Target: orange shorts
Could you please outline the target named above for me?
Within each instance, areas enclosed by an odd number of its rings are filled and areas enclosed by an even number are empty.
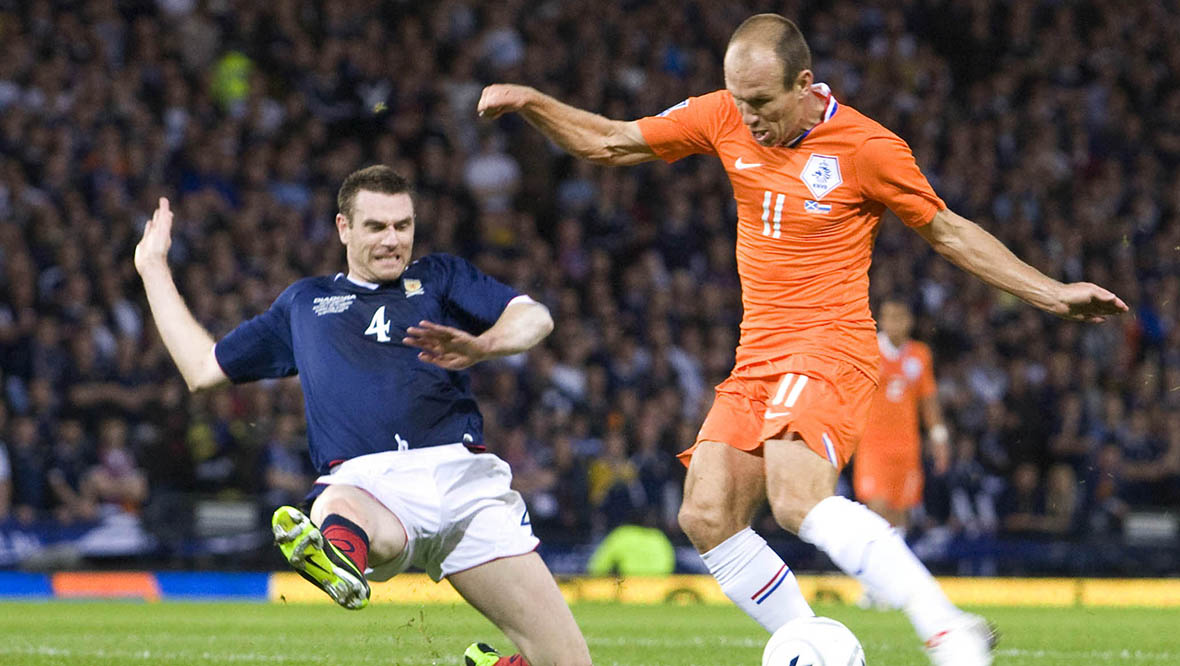
[[[693,446],[678,455],[687,467],[697,443],[704,441],[717,441],[741,450],[761,454],[763,443],[787,433],[796,433],[813,452],[828,460],[839,470],[848,463],[863,433],[876,388],[875,380],[850,362],[822,356],[794,355],[736,370],[716,388],[716,397]]]
[[[864,503],[875,500],[883,502],[891,508],[897,510],[905,510],[915,507],[921,502],[924,485],[924,475],[920,465],[892,460],[884,460],[877,456],[864,456],[862,451],[855,460],[852,471],[854,492],[857,500]]]

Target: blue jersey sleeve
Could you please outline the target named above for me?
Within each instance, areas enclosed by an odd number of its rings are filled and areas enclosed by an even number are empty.
[[[215,345],[216,360],[233,383],[242,383],[261,379],[291,376],[297,373],[290,326],[290,309],[298,282],[285,290],[265,312],[240,324]]]
[[[447,255],[449,274],[447,293],[448,313],[454,317],[460,328],[476,335],[484,332],[494,324],[511,300],[520,295],[515,289],[482,272],[468,261],[458,257]]]

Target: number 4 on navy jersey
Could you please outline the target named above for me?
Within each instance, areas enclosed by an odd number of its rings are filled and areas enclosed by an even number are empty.
[[[392,324],[385,319],[385,306],[383,305],[377,309],[363,335],[375,335],[378,342],[388,342],[392,339],[389,334]]]

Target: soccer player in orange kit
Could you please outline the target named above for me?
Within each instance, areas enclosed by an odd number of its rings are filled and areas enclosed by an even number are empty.
[[[878,384],[867,425],[858,447],[853,466],[853,486],[856,498],[904,532],[908,526],[909,512],[921,502],[924,482],[922,467],[921,435],[918,418],[920,413],[928,432],[931,456],[936,471],[943,474],[950,466],[949,438],[937,397],[931,351],[924,343],[910,339],[913,318],[907,305],[899,300],[887,300],[880,304],[878,315],[881,330],[877,337],[882,358]]]
[[[1116,295],[1091,283],[1063,284],[1026,265],[981,227],[947,209],[919,170],[905,141],[838,100],[825,84],[814,82],[809,50],[795,23],[775,14],[759,14],[748,19],[733,33],[724,57],[725,89],[685,100],[655,117],[623,122],[575,108],[526,86],[499,84],[484,88],[477,110],[487,118],[514,111],[572,155],[606,165],[631,165],[657,159],[672,161],[697,153],[718,157],[731,179],[737,206],[737,255],[744,311],[734,370],[716,389],[716,398],[693,446],[680,455],[689,464],[679,522],[728,597],[770,632],[795,617],[813,614],[789,568],[749,526],[755,511],[767,499],[778,523],[827,554],[841,569],[857,578],[877,598],[907,614],[935,665],[973,666],[991,664],[993,635],[985,620],[957,609],[887,521],[862,505],[833,494],[839,470],[848,462],[865,427],[879,366],[876,331],[868,304],[868,268],[877,225],[887,207],[952,263],[1035,306],[1065,318],[1095,322],[1128,309]]]

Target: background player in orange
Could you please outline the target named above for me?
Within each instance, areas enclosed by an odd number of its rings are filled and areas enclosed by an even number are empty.
[[[921,502],[923,486],[921,439],[919,413],[927,429],[934,468],[939,474],[945,472],[950,466],[949,438],[937,397],[931,351],[924,343],[910,339],[913,318],[907,304],[899,299],[882,301],[877,314],[880,329],[878,340],[882,358],[877,389],[866,428],[853,461],[853,485],[856,498],[904,532],[908,526],[910,510]]]
[[[477,108],[482,116],[516,112],[567,152],[604,165],[632,165],[656,159],[673,161],[695,153],[719,157],[730,178],[737,206],[737,258],[745,311],[732,375],[717,387],[714,404],[693,446],[681,455],[689,464],[679,522],[728,597],[770,631],[811,611],[788,567],[749,526],[754,512],[768,499],[776,522],[826,553],[841,569],[859,579],[877,598],[905,611],[935,664],[971,666],[991,663],[991,633],[984,621],[951,605],[931,575],[884,519],[862,505],[833,495],[837,476],[860,440],[876,383],[879,355],[868,300],[868,267],[877,225],[886,206],[954,264],[1044,310],[1078,321],[1098,321],[1127,307],[1111,292],[1089,283],[1061,284],[1022,262],[985,230],[947,209],[920,172],[905,141],[836,99],[826,85],[814,83],[808,46],[795,24],[779,15],[761,14],[746,20],[732,35],[724,57],[725,89],[690,98],[658,115],[627,123],[571,107],[530,87],[502,84],[485,87]]]

